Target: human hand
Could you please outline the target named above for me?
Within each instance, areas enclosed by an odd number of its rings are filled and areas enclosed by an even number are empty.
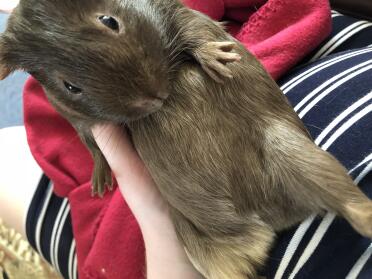
[[[147,278],[152,279],[162,278],[163,279],[169,278],[190,279],[203,278],[192,265],[178,239],[169,215],[168,205],[161,195],[150,175],[131,143],[127,134],[124,129],[110,124],[94,126],[92,131],[97,143],[108,162],[117,180],[120,190],[138,222],[142,232],[146,249],[147,273]]]
[[[97,143],[108,162],[116,178],[121,192],[130,208],[135,216],[141,227],[147,228],[148,223],[168,219],[168,208],[159,191],[142,161],[133,147],[125,130],[116,126],[107,124],[108,125],[97,126],[92,129]]]

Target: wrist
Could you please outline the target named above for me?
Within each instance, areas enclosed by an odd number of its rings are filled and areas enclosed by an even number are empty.
[[[146,226],[141,228],[145,244],[147,268],[147,278],[152,279],[165,279],[170,278],[199,279],[203,278],[198,271],[194,268],[187,255],[180,241],[179,241],[173,225],[169,218],[162,220],[159,219],[152,223],[154,226]]]
[[[169,238],[174,239],[176,238],[176,234],[174,226],[170,218],[168,210],[162,212],[151,212],[146,215],[144,214],[140,217],[141,216],[136,216],[138,222],[145,240],[146,238],[150,239],[155,238],[163,238],[166,236]]]

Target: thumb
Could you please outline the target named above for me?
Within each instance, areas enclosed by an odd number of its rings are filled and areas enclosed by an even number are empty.
[[[147,179],[150,177],[142,161],[133,146],[125,129],[121,127],[111,124],[100,124],[102,125],[97,125],[92,128],[93,135],[95,138],[96,142],[109,164],[117,179],[123,179],[128,183],[129,181],[138,182],[145,177]]]
[[[153,216],[160,212],[160,216],[167,210],[167,206],[161,197],[160,193],[141,159],[132,145],[126,132],[123,128],[110,124],[98,125],[92,128],[93,134],[98,145],[108,162],[115,175],[117,181],[121,192],[140,224],[146,224],[150,215]]]

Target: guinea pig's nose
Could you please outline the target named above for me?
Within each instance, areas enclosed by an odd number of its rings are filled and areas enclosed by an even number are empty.
[[[155,95],[156,97],[160,99],[165,100],[169,95],[168,91],[158,91]]]
[[[151,112],[157,110],[161,108],[163,104],[163,100],[159,98],[156,98],[152,97],[150,98],[144,98],[136,101],[132,103],[133,108],[138,109],[141,111],[147,112]]]
[[[155,98],[151,100],[146,101],[144,106],[145,111],[153,111],[157,110],[161,108],[163,104],[163,101],[160,99]]]

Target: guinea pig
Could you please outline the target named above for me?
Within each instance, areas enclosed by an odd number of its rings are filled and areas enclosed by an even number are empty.
[[[226,33],[221,25],[204,16],[185,7],[177,0],[71,0],[67,1],[23,0],[10,17],[7,29],[0,39],[0,74],[3,78],[15,69],[22,69],[34,75],[43,86],[50,101],[64,117],[70,121],[90,150],[95,162],[93,179],[94,193],[103,194],[104,184],[111,185],[111,173],[91,134],[92,125],[102,122],[113,122],[129,129],[134,145],[167,202],[176,231],[190,258],[206,279],[258,279],[258,271],[264,264],[277,233],[299,222],[312,214],[321,214],[327,210],[333,211],[348,220],[360,234],[372,237],[372,203],[357,187],[337,160],[314,144],[304,126],[276,84],[253,55]]]

